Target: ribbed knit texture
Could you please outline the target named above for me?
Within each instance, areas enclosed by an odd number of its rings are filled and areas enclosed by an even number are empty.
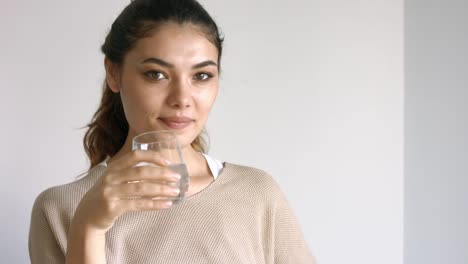
[[[308,249],[295,217],[282,192],[273,178],[263,171],[253,168],[224,162],[224,169],[215,181],[203,190],[171,208],[157,211],[130,212],[121,216],[106,234],[106,254],[108,263],[204,264],[212,263],[243,264],[286,264],[314,264],[315,260]],[[47,264],[64,263],[67,243],[67,234],[73,214],[81,199],[107,168],[99,165],[89,171],[88,175],[72,183],[48,189],[39,195],[33,207],[29,238],[29,251],[32,264]]]

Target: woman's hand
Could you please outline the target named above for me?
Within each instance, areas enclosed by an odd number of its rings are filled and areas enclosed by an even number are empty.
[[[158,210],[170,207],[172,202],[163,199],[178,196],[179,189],[169,186],[180,180],[180,175],[168,168],[169,162],[163,159],[156,151],[134,151],[109,164],[106,171],[89,191],[83,197],[76,210],[69,230],[66,257],[66,264],[101,263],[106,263],[105,246],[105,234],[114,224],[117,218],[128,211]],[[154,163],[157,166],[135,166],[141,162]],[[151,199],[158,196],[159,200]]]
[[[168,168],[169,162],[164,159],[161,155],[153,151],[140,151],[136,150],[109,164],[106,171],[89,191],[84,196],[78,206],[73,219],[73,224],[79,224],[81,230],[92,230],[94,234],[95,232],[103,234],[112,227],[117,218],[123,214],[131,211],[158,210],[170,207],[172,203],[164,198],[176,197],[179,193],[179,188],[169,186],[180,180],[180,175]],[[141,162],[146,162],[154,164],[158,166],[135,166]],[[158,200],[151,198],[158,197]]]

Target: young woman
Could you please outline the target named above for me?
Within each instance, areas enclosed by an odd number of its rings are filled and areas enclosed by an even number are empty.
[[[304,240],[293,213],[279,187],[270,176],[261,170],[219,161],[207,155],[203,138],[204,126],[217,95],[223,40],[214,21],[196,0],[134,0],[126,7],[113,24],[102,48],[105,58],[106,77],[101,105],[95,114],[84,139],[84,144],[92,165],[86,176],[72,183],[48,189],[39,195],[33,207],[29,241],[30,258],[33,264],[40,263],[166,263],[315,263]],[[155,130],[171,130],[176,133],[182,147],[190,178],[190,184],[186,200],[174,206],[169,200],[154,200],[146,197],[170,197],[178,195],[179,190],[169,187],[181,177],[168,168],[169,163],[155,151],[131,151],[131,139],[141,133]],[[150,162],[159,166],[134,166],[140,162]]]

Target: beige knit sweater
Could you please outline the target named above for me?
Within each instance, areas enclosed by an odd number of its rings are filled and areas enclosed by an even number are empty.
[[[202,191],[188,198],[183,202],[168,209],[157,211],[144,211],[127,213],[120,217],[106,234],[106,254],[108,263],[209,264],[213,263],[242,264],[271,264],[314,264],[315,260],[308,249],[294,215],[278,185],[267,173],[257,169],[224,162],[224,168],[218,178]],[[64,263],[67,243],[67,232],[75,210],[81,199],[107,168],[99,164],[90,170],[87,176],[69,184],[51,188],[38,195],[33,208],[29,238],[29,251],[32,264],[45,264]]]

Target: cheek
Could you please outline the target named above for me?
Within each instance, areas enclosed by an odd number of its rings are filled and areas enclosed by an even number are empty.
[[[130,126],[134,127],[136,129],[142,129],[151,124],[155,118],[159,115],[159,104],[160,106],[159,98],[154,98],[154,96],[150,96],[134,91],[124,90],[121,95],[124,108],[125,114]]]
[[[198,108],[198,113],[200,121],[204,124],[208,118],[210,112],[214,104],[216,98],[216,94],[214,94],[210,93],[203,96],[202,97],[199,101]]]
[[[215,101],[217,96],[218,90],[217,86],[211,88],[206,90],[202,93],[200,97],[201,99],[201,103],[203,110],[209,112],[214,104]]]
[[[135,100],[133,104],[134,108],[133,115],[135,115],[135,118],[139,119],[152,120],[159,116],[160,112],[160,108],[161,102],[157,99],[159,98],[153,98],[148,96],[144,96]]]
[[[157,118],[160,117],[161,112],[159,108],[155,109],[154,105],[151,109],[149,108],[145,108],[144,112],[144,116],[145,116],[149,123],[154,123]]]

